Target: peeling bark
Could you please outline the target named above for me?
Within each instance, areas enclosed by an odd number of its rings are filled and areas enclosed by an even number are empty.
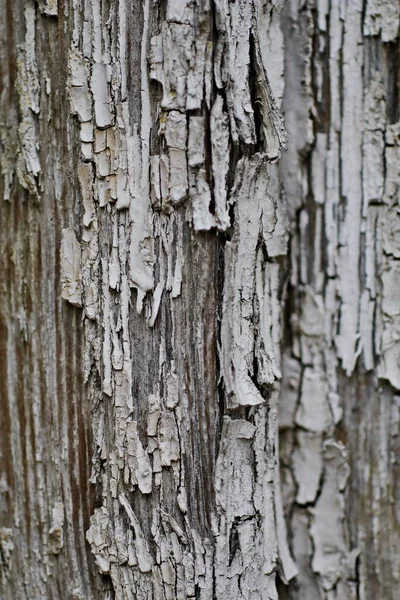
[[[360,598],[395,598],[397,594],[398,521],[395,511],[398,482],[394,443],[389,433],[387,416],[396,404],[398,353],[395,330],[398,306],[396,295],[396,215],[393,182],[398,182],[398,157],[394,159],[399,112],[390,110],[399,84],[398,62],[399,2],[339,2],[309,1],[300,6],[288,2],[282,14],[282,26],[286,43],[284,110],[291,147],[281,163],[280,175],[287,194],[290,223],[290,251],[291,277],[287,299],[289,316],[285,333],[280,420],[280,445],[283,493],[293,556],[300,572],[283,597],[319,599]]]
[[[285,598],[327,599],[396,597],[399,536],[396,507],[400,372],[399,362],[398,241],[399,139],[398,82],[398,2],[245,0],[88,1],[19,0],[12,6],[4,2],[1,35],[1,237],[0,382],[3,434],[0,440],[0,585],[3,598],[201,599],[257,600]]]

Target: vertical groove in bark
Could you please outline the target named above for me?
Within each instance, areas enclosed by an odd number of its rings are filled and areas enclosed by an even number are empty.
[[[394,506],[398,486],[395,452],[398,432],[389,425],[391,413],[398,421],[399,347],[397,336],[398,305],[395,289],[397,285],[398,171],[398,115],[392,109],[398,86],[398,66],[393,70],[393,60],[398,44],[399,2],[309,2],[300,7],[287,3],[282,22],[285,40],[285,116],[291,145],[282,162],[281,175],[287,193],[291,227],[290,255],[291,275],[288,298],[290,320],[285,338],[280,418],[280,446],[284,496],[292,550],[300,574],[289,588],[289,598],[327,599],[336,598],[396,598],[398,585],[397,559],[400,537]]]

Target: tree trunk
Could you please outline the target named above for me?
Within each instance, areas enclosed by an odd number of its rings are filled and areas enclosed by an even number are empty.
[[[395,0],[15,0],[2,0],[0,30],[0,134],[1,138],[0,269],[0,396],[2,434],[0,438],[0,595],[1,599],[232,600],[294,599],[299,600],[396,599],[400,576],[400,394],[400,228],[399,1]]]

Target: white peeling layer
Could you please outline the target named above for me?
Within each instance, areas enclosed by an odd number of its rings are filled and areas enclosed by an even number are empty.
[[[0,545],[2,557],[3,582],[9,578],[12,566],[12,554],[15,548],[13,540],[13,529],[5,527],[0,527]]]
[[[61,275],[62,297],[75,306],[82,306],[81,262],[81,247],[79,242],[77,241],[74,229],[63,229],[62,236],[60,257],[61,267]]]
[[[284,42],[283,33],[281,25],[281,15],[284,5],[283,1],[274,2],[273,8],[266,2],[260,1],[258,11],[257,27],[258,33],[260,50],[263,63],[268,70],[268,77],[276,100],[279,106],[282,101],[284,89]]]
[[[178,228],[176,248],[176,258],[173,278],[171,294],[171,298],[175,298],[179,296],[181,292],[182,278],[182,272],[184,261],[182,230],[182,225],[183,224],[179,223]]]
[[[209,230],[215,226],[215,217],[210,213],[211,196],[211,192],[208,184],[206,180],[206,172],[204,169],[200,169],[195,176],[195,184],[191,189],[191,193],[193,213],[193,226],[196,231],[205,230]]]
[[[178,203],[184,199],[187,195],[188,182],[186,149],[187,139],[187,131],[186,116],[178,111],[170,111],[166,117],[164,135],[168,150],[169,161],[168,162],[168,197],[165,199],[168,204],[169,199],[173,204]]]
[[[111,101],[109,93],[107,77],[107,65],[100,63],[94,63],[92,66],[92,71],[90,83],[94,101],[94,108],[96,123],[99,128],[105,128],[111,126],[113,122],[113,116],[111,110]]]
[[[374,323],[375,302],[370,299],[369,293],[366,289],[361,296],[360,309],[360,331],[363,354],[363,360],[366,371],[372,370],[374,366],[374,349],[373,345]]]
[[[256,139],[253,108],[251,101],[249,85],[250,47],[250,31],[252,26],[253,12],[253,3],[230,3],[226,0],[217,0],[215,4],[216,10],[216,26],[220,33],[216,55],[216,68],[221,69],[221,83],[219,84],[217,76],[217,84],[220,88],[222,81],[227,87],[226,91],[229,105],[231,131],[234,142],[241,138],[245,144],[253,144]],[[239,44],[239,40],[248,40],[243,42]],[[221,58],[221,65],[217,60]],[[224,60],[222,64],[222,56],[224,56]]]
[[[281,147],[285,145],[285,134],[282,119],[272,96],[258,43],[256,22],[258,18],[256,7],[250,3],[233,4],[222,1],[217,3],[217,25],[219,38],[215,55],[214,73],[221,95],[217,96],[210,118],[212,179],[204,163],[204,140],[209,136],[204,115],[187,115],[188,110],[203,111],[203,97],[210,110],[212,71],[212,49],[209,40],[209,8],[206,2],[201,8],[188,3],[167,3],[167,19],[162,25],[160,34],[152,38],[150,56],[150,77],[160,82],[163,89],[162,108],[164,112],[160,119],[160,132],[165,143],[158,156],[151,157],[152,205],[170,213],[174,205],[185,200],[189,196],[192,200],[194,229],[207,230],[214,227],[224,230],[230,225],[226,193],[230,156],[230,137],[248,144],[261,143],[267,159],[273,161],[279,157]],[[249,89],[251,60],[255,64],[257,93],[257,110],[260,114],[262,123],[262,139],[256,140],[253,101]],[[223,51],[227,55],[222,62]],[[226,93],[225,104],[222,93]]]
[[[313,570],[320,575],[325,590],[331,590],[340,578],[346,580],[349,573],[353,572],[356,555],[350,553],[344,524],[345,520],[344,503],[344,492],[349,474],[349,469],[346,450],[340,442],[327,441],[324,445],[324,481],[321,493],[312,512],[313,516],[310,529],[314,545],[314,553],[312,563]]]
[[[279,289],[279,265],[276,263],[266,263],[263,254],[261,247],[257,252],[256,271],[256,293],[258,301],[259,319],[258,329],[255,338],[255,352],[258,362],[258,372],[257,379],[260,384],[267,383],[271,383],[276,379],[281,379],[281,372],[279,367],[280,361],[280,313],[281,309],[278,297]]]
[[[395,389],[400,389],[400,261],[391,261],[388,266],[383,272],[381,276],[383,285],[382,292],[382,307],[384,328],[382,336],[381,349],[382,360],[379,366],[378,373],[380,377],[389,380]]]
[[[149,216],[148,212],[149,204],[149,198],[146,194],[148,189],[145,183],[142,179],[142,173],[145,165],[142,166],[141,143],[136,131],[134,135],[128,139],[128,151],[129,171],[131,179],[131,187],[132,199],[130,205],[130,217],[131,221],[130,240],[130,251],[129,255],[130,267],[129,273],[131,284],[138,289],[137,308],[138,312],[141,312],[143,299],[147,292],[153,289],[154,284],[152,267],[153,261],[149,237]]]
[[[272,290],[266,291],[256,280],[257,246],[272,236],[275,225],[275,210],[273,202],[267,191],[269,178],[265,159],[258,154],[249,160],[243,158],[237,166],[235,184],[231,200],[235,203],[235,233],[231,242],[226,243],[225,256],[225,283],[221,329],[221,356],[222,370],[227,393],[232,406],[261,404],[264,400],[252,379],[256,341],[260,337],[257,342],[259,361],[262,372],[257,383],[272,383],[280,371],[273,366],[274,356],[265,354],[272,348],[265,331],[265,318],[271,316],[272,306]],[[271,362],[271,369],[263,369],[262,365]],[[264,319],[262,323],[258,324],[259,319]]]
[[[121,101],[124,102],[127,97],[127,33],[126,6],[126,0],[120,0],[118,4],[118,45],[119,63],[121,71]]]
[[[296,500],[299,505],[312,503],[315,501],[319,487],[323,468],[322,447],[322,436],[313,432],[303,431],[299,430],[296,434],[296,445],[293,457],[293,466],[294,474],[298,487]]]
[[[296,424],[311,432],[322,432],[329,428],[332,421],[332,417],[327,398],[327,384],[323,374],[308,367],[306,367],[303,374],[300,401],[296,414]]]
[[[376,221],[375,244],[377,258],[382,258],[382,264],[379,272],[381,284],[381,295],[378,295],[377,306],[376,344],[378,352],[381,356],[378,372],[379,377],[388,380],[394,388],[400,389],[400,317],[398,288],[400,280],[400,216],[398,208],[398,198],[400,175],[400,124],[396,123],[388,126],[386,130],[385,179],[384,201],[387,205],[380,209],[379,217]],[[380,238],[382,242],[382,248],[380,251],[379,242]],[[373,270],[370,279],[376,274]]]
[[[16,170],[19,182],[26,189],[35,196],[39,196],[37,186],[36,179],[41,171],[40,161],[38,152],[39,144],[36,133],[35,115],[39,114],[40,109],[39,104],[39,78],[35,52],[35,8],[33,3],[27,3],[24,12],[26,29],[24,43],[18,48],[17,71],[16,86],[18,93],[18,98],[20,114],[20,120],[18,128],[19,150],[17,155]]]
[[[282,149],[287,150],[287,134],[282,116],[276,104],[268,79],[265,65],[263,62],[257,38],[255,42],[254,60],[256,71],[257,105],[260,113],[262,124],[261,142],[267,158],[270,162],[275,162],[280,158]]]
[[[386,166],[384,199],[390,206],[393,202],[397,202],[397,194],[399,189],[400,171],[400,122],[386,125],[386,145],[385,160]]]
[[[163,97],[161,103],[162,108],[170,110],[175,109],[182,110],[186,110],[186,101],[187,81],[189,66],[188,60],[191,55],[191,49],[194,32],[192,27],[188,24],[170,23],[163,23],[161,35],[156,36],[151,39],[151,54],[150,59],[151,67],[150,74],[151,78],[159,81],[163,88]]]
[[[152,327],[154,326],[158,313],[159,309],[164,288],[164,286],[163,282],[159,282],[156,287],[154,291],[153,298],[153,303],[151,316],[148,322],[149,326]]]
[[[167,7],[167,21],[179,23],[183,23],[192,24],[193,18],[193,11],[191,5],[192,4],[191,0],[168,0]]]
[[[91,164],[80,163],[78,167],[78,177],[82,196],[82,200],[84,208],[83,223],[86,228],[92,223],[95,209],[94,210],[93,195],[93,173]]]
[[[253,497],[255,483],[252,465],[254,461],[252,445],[256,429],[254,425],[245,420],[235,420],[225,417],[221,440],[220,450],[216,467],[216,503],[219,521],[215,561],[217,595],[235,600],[241,597],[239,580],[247,588],[248,582],[246,577],[251,576],[254,582],[260,577],[263,561],[261,532],[256,529],[254,520],[255,514],[255,509]],[[234,554],[230,557],[226,551],[231,546]],[[236,539],[234,544],[229,540]]]
[[[282,381],[280,391],[279,420],[279,425],[281,429],[286,428],[293,428],[295,416],[298,401],[301,379],[301,363],[286,353],[283,355],[282,366]]]
[[[69,78],[69,95],[71,112],[79,117],[80,121],[85,122],[90,121],[92,117],[92,98],[89,89],[89,65],[82,55],[76,51],[70,51],[68,60]]]
[[[103,327],[104,331],[103,336],[103,352],[102,356],[103,368],[103,382],[102,391],[109,396],[112,397],[113,385],[113,374],[111,356],[112,352],[111,345],[111,321],[112,317],[111,312],[112,308],[110,292],[108,269],[108,265],[106,260],[102,259],[101,263],[102,271],[102,292],[104,323]]]
[[[173,412],[169,411],[165,411],[160,414],[158,425],[158,444],[160,452],[161,465],[170,467],[173,461],[178,461],[180,457],[179,439],[176,418]]]
[[[252,102],[249,85],[250,77],[250,63],[255,68],[255,79],[258,107],[262,122],[263,148],[269,160],[276,160],[280,155],[281,146],[285,146],[285,133],[281,117],[276,107],[269,84],[259,45],[257,28],[253,26],[257,18],[257,8],[253,3],[245,2],[232,3],[227,0],[216,0],[216,24],[219,35],[215,55],[216,85],[220,88],[224,88],[227,96],[231,133],[234,142],[240,140],[246,144],[256,144],[256,135],[254,113],[256,109]]]
[[[398,0],[368,0],[366,6],[363,31],[364,35],[375,36],[381,35],[382,42],[392,42],[398,36],[400,21],[400,5]]]
[[[189,167],[199,167],[204,164],[205,156],[204,146],[205,124],[205,120],[203,116],[190,116],[189,121],[188,155],[188,163]],[[186,144],[186,140],[185,138],[183,149],[185,149]]]
[[[228,417],[224,417],[215,481],[217,516],[215,523],[216,544],[215,567],[217,596],[238,600],[245,598],[260,600],[265,598],[278,599],[275,580],[278,564],[281,564],[280,576],[288,582],[297,572],[289,553],[286,541],[286,533],[282,510],[280,493],[277,487],[280,481],[276,477],[277,466],[274,445],[276,430],[276,394],[271,396],[271,406],[269,411],[265,405],[252,410],[253,423],[239,419],[233,420]]]
[[[138,486],[140,490],[143,494],[149,494],[152,490],[152,467],[147,453],[141,444],[138,432],[136,421],[127,422],[126,433],[127,455],[127,463],[131,473],[131,483]]]
[[[337,351],[347,375],[350,375],[355,367],[358,353],[357,347],[359,336],[358,328],[360,287],[359,276],[362,186],[361,178],[362,164],[363,92],[362,71],[363,67],[360,25],[360,15],[362,11],[362,0],[353,0],[347,7],[343,46],[343,60],[346,66],[343,72],[343,111],[341,140],[342,146],[342,194],[346,198],[345,213],[341,224],[337,264],[340,275],[338,282],[338,290],[341,300],[339,333],[336,337]]]
[[[110,569],[110,559],[109,552],[110,540],[108,532],[109,522],[109,515],[106,507],[102,506],[101,508],[96,508],[90,520],[90,527],[86,534],[86,538],[90,545],[95,558],[96,563],[101,574],[109,573]]]
[[[380,79],[379,73],[376,73],[374,78],[366,92],[364,113],[365,115],[365,129],[363,139],[363,194],[364,208],[363,212],[365,217],[367,211],[367,207],[370,202],[382,202],[384,183],[384,151],[385,145],[384,138],[384,134],[386,118],[386,108],[383,85]]]
[[[214,182],[215,214],[217,225],[219,229],[224,230],[230,226],[230,221],[227,202],[227,177],[229,169],[229,126],[228,117],[223,108],[223,99],[221,95],[218,95],[212,108],[210,124],[211,134],[212,156],[212,166]]]
[[[64,545],[64,535],[63,528],[64,524],[65,514],[64,504],[61,502],[56,502],[52,510],[52,514],[51,525],[49,532],[49,551],[54,554],[58,554],[62,549]]]
[[[275,463],[274,478],[274,506],[276,529],[276,533],[278,549],[278,554],[282,572],[281,576],[284,583],[288,584],[293,578],[297,576],[299,571],[292,557],[288,543],[287,526],[283,509],[283,500],[282,496],[279,457],[279,432],[276,427],[276,439],[275,450],[277,458]],[[266,543],[270,542],[270,535],[265,530]]]
[[[140,127],[140,137],[136,127],[128,140],[128,164],[132,199],[129,212],[131,221],[129,258],[130,266],[129,270],[130,284],[137,288],[137,311],[141,313],[143,300],[147,292],[153,289],[154,285],[153,272],[153,251],[150,239],[149,227],[150,223],[149,207],[150,193],[149,171],[150,161],[149,157],[150,119],[150,103],[148,86],[147,63],[148,20],[149,16],[149,0],[145,0],[143,7],[144,25],[141,48],[141,83],[142,117]],[[129,123],[128,114],[124,118],[125,124]],[[127,111],[127,107],[123,108]]]
[[[92,55],[95,62],[100,63],[102,59],[102,23],[101,4],[101,0],[93,0],[89,3],[91,10],[90,21],[88,22],[88,26],[91,36]]]
[[[205,146],[204,142],[205,134],[205,121],[204,117],[190,117],[189,126],[188,148],[187,150],[189,170],[189,190],[192,203],[193,226],[196,231],[212,229],[216,224],[215,218],[211,211],[211,205],[212,197],[210,187],[208,181],[208,175],[205,166]]]

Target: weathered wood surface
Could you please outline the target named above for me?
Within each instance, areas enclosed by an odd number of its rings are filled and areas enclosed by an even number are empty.
[[[399,5],[397,1],[170,0],[2,1],[0,28],[0,131],[1,137],[0,270],[0,395],[2,434],[0,438],[0,598],[11,598],[260,600],[282,598],[321,600],[397,598],[400,553],[398,460],[400,375],[398,274],[399,108]]]
[[[400,348],[397,333],[400,305],[398,295],[399,163],[399,2],[346,2],[285,3],[282,16],[285,45],[285,79],[284,112],[290,141],[288,152],[281,162],[280,175],[287,194],[290,225],[290,283],[288,288],[287,309],[280,422],[280,442],[283,488],[294,559],[301,573],[291,585],[289,598],[366,598],[396,598],[398,594],[400,538],[399,506],[398,447]]]

